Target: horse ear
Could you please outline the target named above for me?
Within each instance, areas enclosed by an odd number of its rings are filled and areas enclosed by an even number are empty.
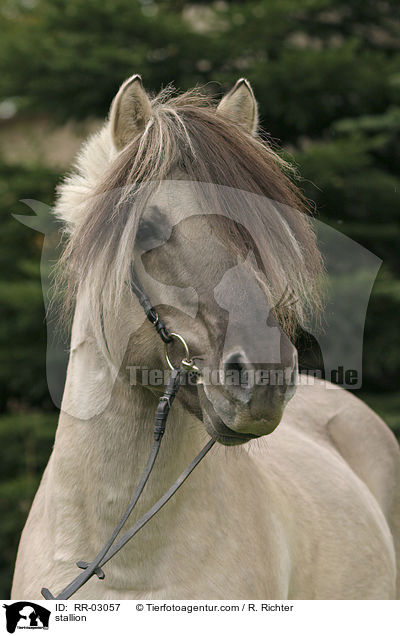
[[[223,98],[217,108],[217,111],[222,115],[227,117],[245,128],[245,130],[251,134],[255,134],[258,123],[258,108],[251,85],[245,78],[241,78],[236,83],[234,87]]]
[[[136,136],[142,132],[151,116],[151,106],[150,101],[143,87],[142,80],[140,75],[134,75],[123,83],[112,103],[110,111],[110,121],[113,140],[116,147],[119,151],[123,148]]]

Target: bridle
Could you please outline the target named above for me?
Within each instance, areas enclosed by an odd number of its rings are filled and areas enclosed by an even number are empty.
[[[115,556],[159,511],[173,496],[216,442],[212,438],[186,468],[172,485],[152,507],[124,534],[116,541],[117,537],[137,503],[143,491],[151,473],[159,451],[165,430],[168,416],[172,405],[181,384],[181,377],[188,372],[200,372],[190,355],[189,348],[184,338],[177,333],[169,331],[165,324],[161,319],[141,285],[132,268],[130,284],[132,290],[137,297],[148,319],[154,327],[164,343],[165,360],[171,372],[167,387],[159,400],[155,415],[153,434],[154,440],[146,465],[135,491],[123,515],[106,543],[91,562],[79,561],[75,564],[83,571],[55,597],[46,587],[41,589],[42,596],[46,599],[56,599],[64,600],[68,599],[95,575],[100,579],[106,578],[102,567]],[[177,369],[173,364],[168,354],[168,345],[174,340],[180,341],[184,349],[185,355]]]

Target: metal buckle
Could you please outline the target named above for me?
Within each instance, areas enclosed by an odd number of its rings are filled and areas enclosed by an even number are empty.
[[[190,353],[189,348],[184,338],[180,335],[172,332],[169,334],[172,339],[176,339],[183,345],[185,352],[185,357],[181,361],[181,367],[188,371],[195,371],[197,372],[201,370],[198,368],[190,357]],[[164,343],[164,349],[165,359],[169,368],[172,370],[176,369],[172,363],[169,357],[168,352],[168,343]]]
[[[155,326],[159,320],[159,316],[157,311],[153,308],[150,309],[148,317],[151,323]]]

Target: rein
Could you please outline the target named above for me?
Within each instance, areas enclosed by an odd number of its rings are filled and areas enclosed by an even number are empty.
[[[153,325],[164,343],[165,358],[171,373],[166,389],[160,398],[156,411],[153,431],[154,441],[144,470],[134,493],[123,515],[106,543],[91,562],[79,561],[75,564],[83,571],[55,597],[48,588],[41,588],[41,594],[46,599],[67,600],[95,575],[100,579],[104,579],[105,575],[102,567],[120,551],[159,511],[173,496],[216,442],[211,439],[203,448],[160,499],[116,542],[117,537],[137,503],[146,485],[156,461],[164,434],[169,413],[174,400],[179,389],[181,376],[191,371],[198,372],[198,368],[190,357],[189,347],[183,337],[176,333],[169,331],[152,304],[142,287],[133,269],[131,274],[131,288],[137,297],[148,319]],[[168,355],[168,346],[173,340],[177,340],[184,346],[185,356],[182,360],[180,368],[175,368]]]

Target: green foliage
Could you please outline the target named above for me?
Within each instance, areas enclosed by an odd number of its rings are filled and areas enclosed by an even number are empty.
[[[52,408],[47,389],[45,366],[46,334],[45,317],[40,275],[40,259],[42,243],[42,235],[23,225],[13,218],[12,213],[29,214],[30,210],[20,200],[27,197],[50,203],[54,196],[54,189],[58,176],[50,170],[42,167],[28,167],[10,166],[0,163],[0,340],[0,411],[16,408],[22,405],[40,407],[47,409]]]
[[[145,4],[129,0],[89,0],[83,3],[78,0],[39,0],[30,8],[22,4],[4,3],[2,32],[5,36],[0,47],[0,58],[6,62],[0,73],[0,94],[16,96],[30,108],[44,110],[64,118],[99,115],[104,116],[120,83],[134,72],[141,72],[150,88],[157,89],[174,80],[186,85],[185,80],[195,81],[204,80],[204,75],[195,71],[196,61],[202,57],[201,45],[204,40],[188,30],[179,14],[168,6],[173,3]],[[6,70],[9,59],[13,59],[13,73]]]

